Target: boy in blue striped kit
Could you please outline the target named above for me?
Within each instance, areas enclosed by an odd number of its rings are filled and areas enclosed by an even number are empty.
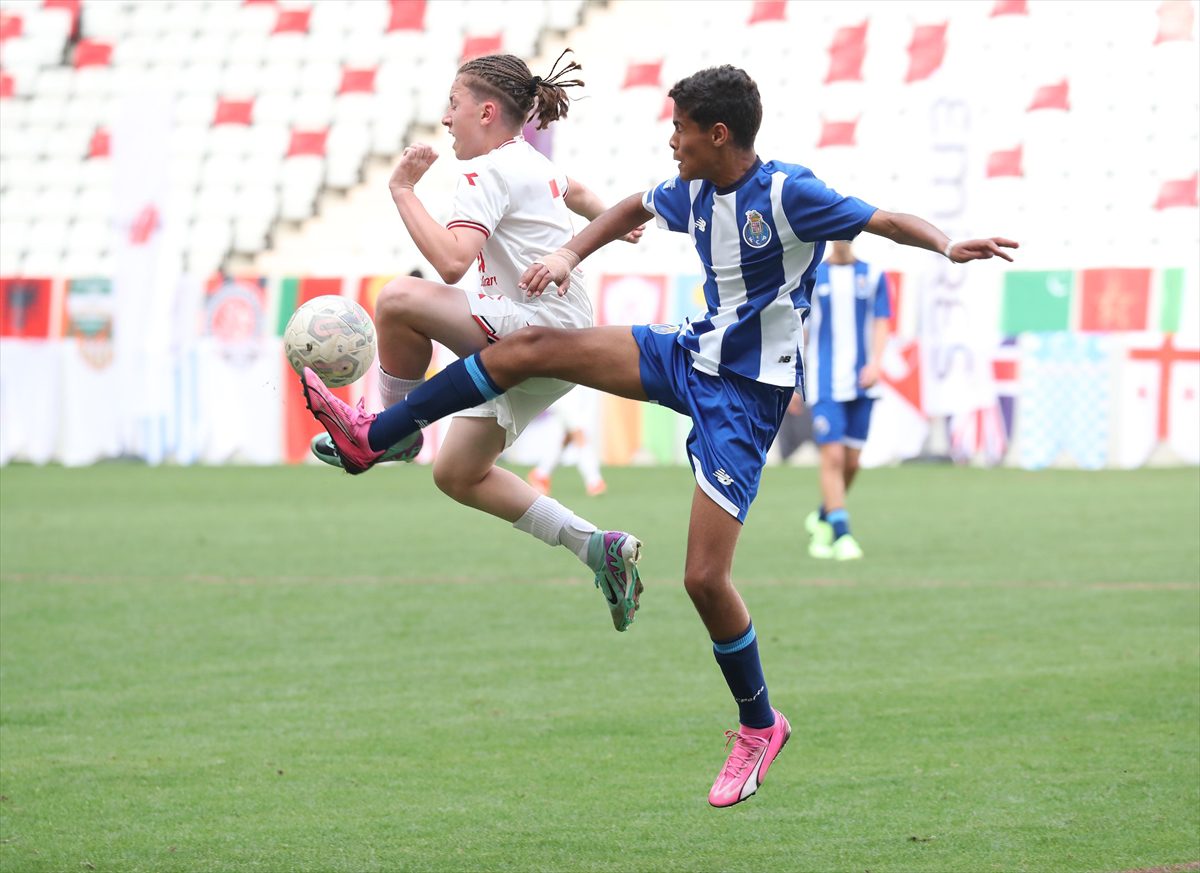
[[[846,494],[859,469],[859,457],[868,435],[872,406],[877,395],[881,358],[886,344],[890,306],[886,276],[877,268],[856,258],[849,242],[833,242],[830,257],[817,268],[809,316],[806,325],[805,362],[805,399],[812,409],[813,434],[820,451],[819,479],[822,496],[821,508],[808,516],[805,525],[811,536],[809,554],[821,559],[851,560],[863,557],[862,549],[850,531],[849,515],[845,505]]]
[[[951,242],[942,232],[915,216],[884,212],[830,190],[803,166],[760,161],[753,144],[763,115],[757,86],[744,71],[725,65],[683,78],[668,92],[675,102],[671,147],[680,172],[649,191],[632,195],[598,217],[559,250],[532,263],[520,282],[532,298],[552,287],[564,294],[572,268],[591,253],[654,217],[665,228],[690,235],[703,266],[706,313],[685,325],[610,326],[577,330],[530,327],[514,333],[477,354],[454,363],[400,402],[375,416],[334,398],[310,370],[301,378],[311,411],[333,437],[347,471],[360,474],[376,463],[390,447],[429,422],[497,395],[530,377],[547,376],[584,384],[618,396],[663,404],[693,419],[687,447],[695,479],[683,583],[709,634],[715,656],[739,710],[739,728],[725,733],[732,748],[708,795],[712,806],[731,806],[754,794],[792,730],[786,718],[770,704],[751,617],[731,578],[734,550],[769,449],[803,370],[801,362],[802,321],[826,239],[850,239],[865,229],[902,243],[937,251],[957,262],[1007,255],[1016,242],[1000,238]]]

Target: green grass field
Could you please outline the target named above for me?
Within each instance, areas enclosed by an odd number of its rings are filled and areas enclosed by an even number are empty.
[[[0,863],[2,871],[707,870],[778,871],[1119,871],[1200,861],[1200,473],[1196,469],[1100,473],[990,471],[931,467],[867,471],[851,502],[856,532],[869,558],[852,566],[808,559],[801,521],[816,497],[813,470],[770,468],[742,539],[734,573],[756,621],[773,702],[790,716],[796,733],[756,798],[729,810],[710,810],[705,798],[737,714],[680,581],[691,478],[685,469],[608,470],[610,494],[587,501],[572,470],[562,471],[559,497],[602,525],[632,529],[645,540],[643,609],[629,634],[614,634],[604,603],[575,559],[446,500],[421,468],[384,469],[354,479],[323,468],[165,469],[110,464],[88,469],[10,467],[0,471]]]

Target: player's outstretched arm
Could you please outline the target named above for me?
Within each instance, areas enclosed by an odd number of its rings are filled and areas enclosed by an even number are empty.
[[[930,223],[916,216],[877,210],[865,226],[866,231],[885,237],[897,243],[921,248],[940,253],[956,263],[999,257],[1011,262],[1013,258],[1005,249],[1017,249],[1020,243],[1006,238],[996,237],[953,241]]]
[[[569,286],[571,270],[583,259],[610,242],[622,238],[654,216],[642,207],[642,194],[633,194],[601,214],[563,247],[535,261],[524,272],[519,285],[530,297],[540,295],[551,284],[556,284],[560,297]]]
[[[571,211],[591,222],[605,212],[604,202],[594,191],[575,178],[568,176],[568,189],[563,201]],[[620,239],[631,244],[638,243],[644,232],[644,225],[639,225]]]

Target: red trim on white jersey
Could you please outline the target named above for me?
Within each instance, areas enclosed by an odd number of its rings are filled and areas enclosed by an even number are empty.
[[[494,329],[484,317],[472,313],[472,317],[477,323],[485,335],[486,340],[490,344],[497,342],[500,338],[496,333]]]
[[[465,227],[476,230],[484,234],[485,238],[490,237],[490,231],[484,226],[478,223],[462,219],[458,219],[448,223],[446,228],[451,229],[458,227]]]

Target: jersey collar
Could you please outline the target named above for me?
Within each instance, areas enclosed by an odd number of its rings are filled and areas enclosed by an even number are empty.
[[[760,158],[756,157],[754,164],[748,169],[746,173],[730,186],[724,188],[720,187],[715,187],[715,193],[719,195],[723,195],[731,193],[737,190],[755,174],[763,164]]]

